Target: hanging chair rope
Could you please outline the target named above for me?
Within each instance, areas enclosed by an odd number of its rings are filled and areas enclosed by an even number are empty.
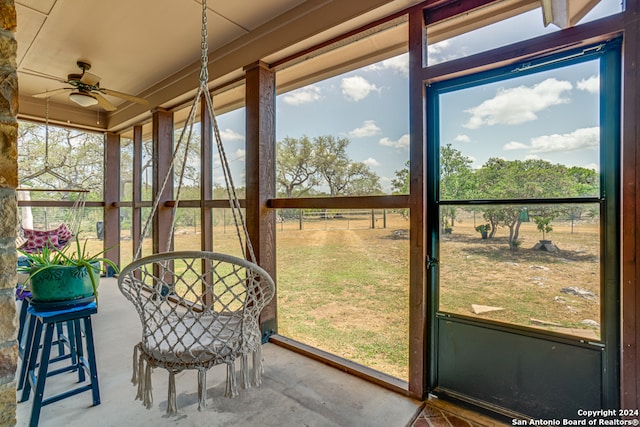
[[[262,334],[259,315],[275,294],[275,283],[268,273],[257,265],[248,230],[233,181],[229,162],[223,146],[208,86],[207,2],[202,1],[201,66],[199,84],[185,124],[176,143],[165,175],[156,191],[150,214],[146,220],[133,262],[124,268],[118,277],[118,288],[137,309],[142,325],[142,339],[134,349],[132,381],[138,385],[137,397],[148,408],[153,404],[151,370],[157,366],[166,369],[169,373],[167,414],[177,412],[175,374],[186,369],[198,369],[198,396],[199,410],[206,402],[206,370],[218,364],[227,364],[227,378],[225,396],[232,397],[238,395],[235,364],[236,358],[241,360],[241,388],[260,385],[262,372]],[[177,214],[198,106],[207,109],[221,163],[231,210],[243,258],[207,251],[170,251],[175,230]],[[161,198],[172,176],[175,167],[177,179],[169,233],[165,252],[141,257],[142,242],[158,209]],[[249,354],[253,363],[250,370]]]
[[[86,204],[87,191],[81,191],[78,195],[72,207],[72,211],[71,219],[69,221],[70,230],[76,235],[79,233],[82,218],[84,215],[84,211]]]

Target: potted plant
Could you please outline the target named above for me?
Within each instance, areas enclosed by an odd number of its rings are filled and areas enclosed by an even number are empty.
[[[475,230],[481,234],[482,239],[487,239],[488,237],[488,233],[491,229],[491,228],[490,224],[486,223],[488,224],[482,224],[475,227]]]
[[[92,297],[96,297],[101,273],[101,263],[109,264],[117,273],[118,267],[110,260],[99,256],[105,251],[90,255],[86,249],[87,241],[82,245],[76,236],[75,245],[75,253],[70,250],[71,244],[59,250],[50,245],[45,245],[36,253],[19,252],[27,258],[27,266],[20,267],[19,271],[28,274],[28,278],[22,285],[23,289],[28,285],[32,296],[32,300],[36,302],[59,302]]]
[[[549,216],[545,216],[543,217],[536,217],[534,220],[537,226],[537,230],[542,233],[542,239],[534,246],[534,250],[541,250],[549,252],[558,252],[558,248],[553,244],[551,240],[546,239],[546,235],[554,230],[550,223],[553,218]]]

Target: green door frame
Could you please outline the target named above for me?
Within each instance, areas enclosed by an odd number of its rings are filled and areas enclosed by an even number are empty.
[[[437,395],[455,397],[508,415],[521,414],[543,418],[576,416],[575,406],[586,404],[601,408],[614,409],[620,406],[620,247],[620,188],[621,40],[616,40],[585,48],[550,55],[522,64],[516,64],[450,80],[438,82],[426,87],[426,218],[440,218],[440,206],[465,204],[548,203],[588,202],[600,204],[601,316],[602,322],[601,341],[596,343],[573,339],[518,326],[487,323],[438,312],[439,298],[439,221],[429,221],[425,230],[427,246],[428,337],[427,344],[431,356],[428,370],[428,389]],[[439,114],[439,94],[557,68],[594,59],[600,60],[600,197],[586,199],[447,201],[439,201]],[[578,394],[558,404],[542,396],[555,393]],[[485,367],[490,376],[501,376],[491,385],[483,384],[487,379],[477,372]],[[560,384],[557,390],[549,386],[554,380],[558,383],[569,380],[569,384]],[[592,399],[583,400],[581,395],[591,389]],[[514,378],[524,370],[525,381]],[[554,366],[538,361],[543,356]],[[467,351],[459,351],[461,345],[467,346]],[[496,369],[489,369],[489,365],[499,365]],[[523,399],[540,402],[519,402]],[[501,392],[504,396],[495,398]]]

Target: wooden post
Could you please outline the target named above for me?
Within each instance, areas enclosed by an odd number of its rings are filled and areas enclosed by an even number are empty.
[[[624,41],[622,54],[624,67],[623,71],[622,128],[622,215],[621,246],[622,250],[621,313],[622,320],[621,324],[621,408],[630,409],[640,408],[640,345],[639,341],[640,327],[640,264],[637,259],[640,252],[640,240],[638,234],[640,222],[640,151],[637,146],[640,141],[640,127],[638,123],[640,112],[639,82],[640,40],[640,1],[626,1]]]
[[[200,102],[201,110],[200,114],[201,124],[201,171],[200,194],[201,203],[200,210],[201,234],[201,250],[206,251],[213,251],[213,209],[204,205],[203,201],[212,199],[213,187],[213,137],[211,120],[208,111],[206,101],[203,95]],[[213,303],[213,296],[211,292],[207,290],[207,283],[213,283],[213,277],[209,273],[204,279],[202,286],[203,299],[205,304],[208,305]],[[203,259],[202,267],[205,272],[205,263]]]
[[[201,107],[201,184],[200,182],[201,201],[212,199],[213,185],[213,154],[212,146],[213,142],[212,131],[212,124],[208,112],[206,102],[203,95],[200,103]],[[213,247],[212,234],[212,209],[201,204],[200,214],[201,226],[201,248],[205,251],[212,251]]]
[[[271,71],[265,63],[258,62],[245,67],[246,79],[246,215],[249,233],[255,252],[258,264],[268,272],[276,282],[275,241],[275,210],[267,208],[267,201],[275,196],[275,73]],[[261,318],[263,337],[277,332],[277,296],[263,310]]]
[[[423,49],[426,53],[426,39],[424,35],[424,27],[422,9],[413,9],[409,15],[409,89],[410,155],[410,193],[409,197],[410,215],[410,235],[409,248],[410,252],[409,325],[409,393],[419,399],[424,398],[427,390],[426,373],[429,354],[426,348],[426,335],[427,319],[425,287],[425,209],[424,178],[423,180],[425,145],[424,136],[424,85],[420,77],[423,64]]]
[[[167,111],[159,108],[153,111],[153,189],[154,197],[158,196],[157,193],[162,185],[165,177],[168,172],[173,173],[169,168],[173,152],[173,113]],[[171,239],[170,232],[172,208],[165,206],[165,202],[171,200],[173,196],[173,180],[171,177],[168,181],[164,190],[159,196],[160,202],[156,213],[153,218],[153,253],[165,252],[167,249],[167,242]],[[172,241],[169,250],[173,249]]]
[[[105,251],[104,256],[120,266],[120,252],[119,248],[120,238],[120,209],[114,205],[120,200],[120,138],[118,134],[109,132],[105,135],[104,185],[104,208],[103,219],[104,223],[103,234],[103,247]]]

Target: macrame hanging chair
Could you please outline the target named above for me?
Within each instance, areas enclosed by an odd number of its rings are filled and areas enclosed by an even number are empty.
[[[235,365],[237,358],[241,361],[241,388],[260,385],[262,372],[262,335],[259,322],[259,314],[274,296],[275,284],[267,272],[258,266],[232,179],[228,160],[225,154],[208,90],[206,10],[206,1],[202,1],[202,49],[200,83],[186,123],[176,144],[168,171],[172,171],[180,152],[179,177],[166,252],[140,258],[143,237],[147,234],[152,218],[157,210],[160,198],[172,174],[168,172],[156,194],[150,213],[143,228],[133,262],[122,270],[118,277],[119,289],[136,308],[142,324],[142,339],[134,348],[132,382],[138,387],[136,397],[149,409],[153,403],[151,375],[153,368],[160,367],[169,371],[167,415],[177,413],[175,374],[187,369],[198,370],[198,410],[206,405],[206,372],[215,365],[227,364],[226,397],[234,397],[238,394]],[[206,108],[213,128],[243,258],[220,253],[201,251],[170,251],[185,168],[196,115],[201,97],[205,99],[202,108]]]
[[[49,97],[46,101],[45,122],[45,149],[44,160],[42,168],[22,178],[17,193],[18,201],[31,202],[35,200],[39,202],[44,201],[45,197],[53,197],[56,201],[63,200],[72,200],[73,204],[68,208],[64,209],[62,215],[53,215],[47,207],[39,207],[37,212],[41,215],[34,215],[33,210],[29,203],[21,208],[16,241],[16,246],[24,252],[31,253],[39,252],[46,246],[56,249],[62,249],[78,234],[83,216],[88,190],[82,188],[51,167],[49,163]],[[66,188],[32,188],[28,186],[35,180],[44,181],[47,176],[66,186]]]

